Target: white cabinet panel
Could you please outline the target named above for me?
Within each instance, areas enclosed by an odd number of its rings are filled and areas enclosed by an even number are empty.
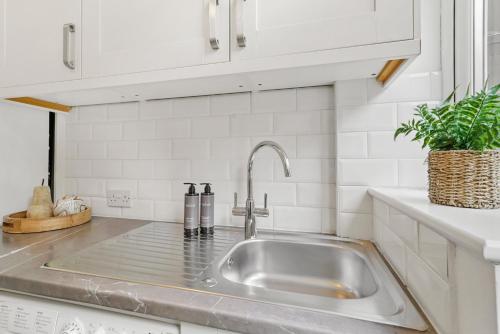
[[[81,0],[54,0],[48,1],[26,0],[0,0],[0,87],[77,79],[81,77],[80,55],[81,17]],[[69,59],[73,61],[75,69],[68,68],[63,62],[64,28],[66,24],[74,24],[74,32],[68,32],[67,47],[70,52]]]
[[[136,0],[124,2],[120,0],[85,0],[83,4],[83,69],[85,78],[189,66],[228,61],[229,57],[229,0],[219,0],[212,13],[212,21],[209,16],[210,4],[216,4],[217,0],[187,0],[183,1],[165,0]],[[219,40],[220,46],[216,51],[210,44],[210,22],[213,22],[213,35]]]
[[[238,57],[247,59],[339,48],[411,39],[414,37],[413,26],[413,0],[320,0],[300,1],[278,0],[233,0],[232,40],[233,50]],[[241,47],[241,41],[243,35],[246,39],[246,47]]]

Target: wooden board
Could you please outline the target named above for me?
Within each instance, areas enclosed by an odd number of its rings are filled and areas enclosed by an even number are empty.
[[[15,98],[6,98],[6,100],[14,102],[26,104],[42,108],[44,108],[52,110],[64,112],[68,112],[70,111],[72,107],[70,106],[48,101],[38,99],[29,97],[19,97]]]
[[[70,216],[52,217],[44,219],[38,219],[26,218],[26,211],[14,213],[4,217],[3,227],[3,231],[7,233],[31,233],[49,231],[73,227],[84,224],[90,221],[92,217],[92,212],[90,208],[88,208],[84,211]]]

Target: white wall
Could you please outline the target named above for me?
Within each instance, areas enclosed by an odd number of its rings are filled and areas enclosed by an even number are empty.
[[[33,187],[40,184],[44,177],[47,183],[49,132],[49,117],[47,112],[0,102],[0,156],[2,160],[0,178],[0,215],[5,215],[13,212],[26,210],[31,199]]]
[[[231,217],[233,192],[238,191],[241,206],[246,198],[246,163],[251,149],[261,140],[274,140],[283,146],[291,160],[292,178],[284,178],[281,162],[273,151],[260,152],[254,166],[255,178],[255,200],[262,206],[264,192],[268,192],[271,217],[258,219],[258,228],[333,233],[335,229],[335,185],[333,88],[328,86],[307,88],[170,99],[146,102],[92,106],[79,108],[68,115],[66,126],[66,193],[77,193],[90,201],[96,215],[182,222],[183,218],[183,196],[187,189],[183,182],[211,182],[216,195],[216,225],[243,225],[243,217]],[[106,205],[106,190],[130,190],[133,199],[131,208],[111,208]]]
[[[372,238],[372,215],[370,198],[366,190],[370,186],[426,187],[426,166],[424,162],[427,151],[422,151],[419,144],[402,137],[395,142],[393,138],[394,131],[399,124],[412,116],[414,107],[422,103],[436,104],[442,97],[441,87],[442,83],[441,66],[441,2],[434,0],[422,0],[422,54],[387,88],[382,87],[373,79],[367,79],[338,82],[335,87],[337,124],[337,217],[337,233],[342,236],[366,239]]]

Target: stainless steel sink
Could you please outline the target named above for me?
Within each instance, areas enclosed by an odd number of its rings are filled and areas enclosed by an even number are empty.
[[[357,299],[371,296],[376,293],[378,286],[366,259],[360,253],[348,248],[337,245],[311,244],[269,240],[252,240],[240,243],[231,251],[223,262],[220,271],[223,277],[231,281],[241,284],[275,290],[287,291],[296,293],[341,299]]]
[[[242,241],[243,233],[241,229],[227,228],[217,228],[214,236],[210,238],[190,239],[183,238],[182,224],[152,223],[94,245],[81,251],[49,262],[45,268],[68,271],[148,284],[201,291],[262,302],[305,308],[315,311],[333,313],[349,317],[420,330],[426,330],[426,324],[383,261],[371,242],[350,240],[325,235],[272,232],[261,231],[258,238]]]

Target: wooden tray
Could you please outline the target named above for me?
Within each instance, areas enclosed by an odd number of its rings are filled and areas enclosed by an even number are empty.
[[[4,217],[3,226],[3,232],[10,233],[31,233],[49,231],[73,227],[84,224],[90,221],[92,216],[91,208],[87,208],[87,209],[77,214],[68,216],[54,217],[43,219],[38,219],[26,218],[26,211],[14,213]]]

